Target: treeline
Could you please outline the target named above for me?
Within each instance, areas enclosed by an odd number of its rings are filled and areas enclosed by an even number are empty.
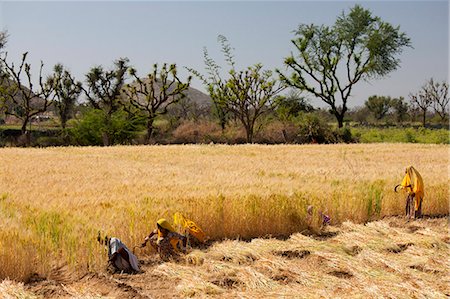
[[[300,24],[292,42],[298,54],[285,57],[286,72],[266,70],[261,63],[237,69],[232,46],[224,36],[219,35],[218,39],[226,65],[219,65],[209,54],[206,47],[203,52],[205,71],[185,67],[192,74],[187,79],[179,78],[177,64],[156,64],[148,74],[140,76],[127,58],[118,58],[109,70],[101,66],[92,67],[86,74],[83,82],[76,79],[62,63],[55,65],[51,74],[44,78],[42,61],[39,70],[39,79],[33,82],[31,66],[27,61],[28,52],[23,54],[20,64],[16,65],[9,60],[5,47],[8,37],[6,32],[0,32],[0,122],[5,124],[0,131],[0,145],[99,145],[202,142],[241,143],[263,142],[268,143],[324,143],[356,141],[344,123],[352,121],[363,124],[389,122],[414,122],[419,114],[424,126],[432,108],[443,124],[448,120],[448,84],[435,82],[431,79],[416,93],[411,93],[407,103],[403,98],[395,99],[383,96],[372,96],[366,101],[365,106],[351,110],[347,106],[353,88],[359,81],[383,77],[400,67],[398,57],[405,47],[410,47],[410,39],[396,27],[383,21],[357,4],[347,14],[343,12],[332,26]],[[199,104],[189,92],[192,76],[201,80],[209,94],[210,102]],[[311,106],[308,97],[318,98],[326,104],[327,109],[318,109]],[[20,131],[8,125],[15,122],[20,123]],[[328,123],[337,120],[337,128]],[[32,122],[39,129],[31,129]]]

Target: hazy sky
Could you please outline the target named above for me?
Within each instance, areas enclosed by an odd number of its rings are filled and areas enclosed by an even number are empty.
[[[406,48],[401,57],[401,67],[384,79],[360,84],[354,91],[350,106],[361,105],[371,94],[407,97],[410,92],[416,92],[431,76],[439,81],[448,80],[449,60],[449,1],[365,1],[357,2],[331,1],[292,1],[288,2],[250,1],[158,2],[150,1],[130,2],[126,1],[72,2],[55,1],[51,2],[9,2],[0,0],[0,29],[7,29],[10,35],[7,51],[11,60],[19,61],[22,53],[28,51],[32,67],[37,68],[41,59],[45,64],[44,72],[50,72],[53,65],[60,62],[69,68],[79,80],[84,80],[84,75],[93,65],[102,65],[108,69],[118,57],[128,57],[142,76],[148,73],[154,63],[173,62],[180,66],[187,66],[204,72],[202,51],[205,46],[216,61],[224,65],[217,38],[219,34],[225,35],[233,46],[238,67],[244,67],[260,62],[268,69],[283,69],[283,59],[292,51],[291,40],[294,36],[293,32],[301,23],[332,24],[340,13],[358,3],[386,21],[397,26],[411,38],[413,48]],[[194,81],[192,86],[204,90],[199,81]],[[188,73],[182,70],[181,77],[186,78]]]

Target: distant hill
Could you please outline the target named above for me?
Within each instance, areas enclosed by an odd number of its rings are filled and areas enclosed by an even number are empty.
[[[209,95],[206,94],[195,88],[192,87],[188,87],[190,88],[186,91],[184,93],[189,101],[191,101],[197,105],[198,107],[205,108],[209,107],[212,105],[212,101]],[[145,82],[149,79],[146,78],[141,78],[142,81]],[[131,85],[134,85],[138,83],[136,83],[131,83]],[[156,83],[160,86],[161,83]],[[159,89],[154,91],[159,92]]]

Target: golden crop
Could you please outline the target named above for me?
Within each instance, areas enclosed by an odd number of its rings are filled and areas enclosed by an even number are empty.
[[[76,269],[97,270],[105,264],[106,256],[104,249],[95,240],[98,231],[118,237],[131,247],[140,243],[153,228],[157,219],[163,217],[171,219],[174,212],[180,211],[200,225],[212,239],[261,236],[287,235],[304,230],[309,226],[316,230],[319,225],[319,211],[330,215],[333,223],[338,224],[345,220],[363,222],[389,215],[400,215],[404,213],[404,194],[393,193],[393,187],[401,181],[406,167],[412,164],[422,175],[425,185],[424,214],[449,214],[448,145],[389,144],[349,145],[279,145],[275,146],[253,145],[232,146],[220,145],[83,147],[32,149],[6,148],[0,149],[0,265],[0,278],[26,279],[31,272],[47,273],[50,266],[65,263]],[[311,204],[314,208],[313,220],[307,220],[306,209]]]

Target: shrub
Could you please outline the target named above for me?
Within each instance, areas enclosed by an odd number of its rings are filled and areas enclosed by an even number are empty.
[[[92,109],[85,114],[82,119],[75,124],[73,128],[68,131],[73,143],[80,145],[103,145],[106,133],[110,139],[110,144],[129,144],[144,128],[144,122],[142,118],[138,117],[129,117],[127,113],[123,111],[118,111],[112,114],[110,121],[108,121],[103,110]]]
[[[293,122],[289,122],[273,121],[266,125],[264,129],[256,136],[255,141],[258,143],[274,144],[287,143],[291,143],[295,142],[296,137],[298,133],[298,129]]]
[[[309,114],[303,114],[300,118],[299,125],[299,129],[297,139],[298,143],[333,143],[337,141],[334,135],[330,126],[324,121],[315,114],[307,113]]]
[[[358,137],[353,135],[350,129],[351,128],[345,127],[341,128],[337,128],[334,132],[334,135],[336,139],[336,142],[353,143],[355,143],[359,141],[359,139]]]
[[[173,132],[173,143],[210,143],[212,142],[216,143],[220,143],[225,142],[225,138],[222,133],[220,126],[213,122],[207,121],[199,121],[197,122],[188,120],[181,123]]]

